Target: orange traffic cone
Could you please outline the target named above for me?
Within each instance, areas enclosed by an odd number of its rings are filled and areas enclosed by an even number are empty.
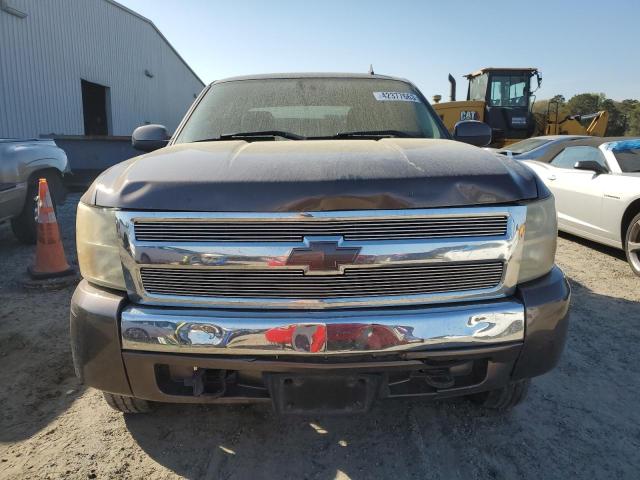
[[[63,276],[73,274],[74,270],[69,265],[66,259],[61,240],[60,233],[46,179],[42,178],[39,181],[37,209],[37,241],[35,261],[35,265],[29,267],[28,272],[33,279],[43,279]]]

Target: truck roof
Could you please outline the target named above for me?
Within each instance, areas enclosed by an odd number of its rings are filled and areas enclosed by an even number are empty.
[[[301,73],[279,73],[261,74],[238,76],[226,78],[214,81],[212,84],[234,81],[269,79],[285,79],[308,78],[342,78],[375,79],[396,80],[408,83],[412,83],[408,80],[403,78],[386,75],[363,73],[343,73],[321,72],[309,72]]]

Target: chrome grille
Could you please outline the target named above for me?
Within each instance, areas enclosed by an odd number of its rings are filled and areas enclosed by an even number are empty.
[[[508,217],[504,215],[470,215],[465,216],[430,217],[426,218],[407,217],[403,218],[367,219],[368,218],[328,219],[318,218],[310,220],[302,219],[241,219],[227,220],[135,219],[134,224],[135,237],[137,241],[159,242],[205,242],[224,241],[247,242],[286,241],[293,242],[302,241],[305,236],[341,236],[346,240],[378,240],[448,238],[502,236],[506,234]]]
[[[144,267],[139,270],[144,288],[149,294],[162,295],[209,297],[315,299],[354,297],[410,295],[475,290],[496,288],[503,278],[503,263],[498,261],[488,262],[410,265],[345,269],[344,275],[306,276],[302,270],[276,269],[166,268]]]
[[[403,306],[496,299],[513,294],[518,278],[523,230],[527,209],[524,205],[424,209],[299,212],[161,212],[119,211],[116,215],[121,243],[121,255],[128,293],[132,302],[145,305],[256,309],[306,310]],[[344,249],[358,252],[354,259],[343,258]],[[310,254],[301,259],[300,251]]]

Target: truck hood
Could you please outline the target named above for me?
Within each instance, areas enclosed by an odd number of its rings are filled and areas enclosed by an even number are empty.
[[[240,141],[205,142],[175,145],[116,164],[99,176],[82,199],[86,203],[124,209],[172,211],[271,212],[425,208],[505,203],[536,198],[538,193],[534,173],[525,166],[507,158],[471,146],[448,140],[412,139],[382,139],[374,140]]]

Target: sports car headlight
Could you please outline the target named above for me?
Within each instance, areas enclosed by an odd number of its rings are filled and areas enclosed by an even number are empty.
[[[110,288],[124,290],[126,289],[118,245],[118,239],[115,214],[115,210],[106,208],[94,207],[79,203],[77,212],[76,229],[76,237],[78,260],[82,276],[89,281]]]
[[[529,281],[544,275],[553,268],[557,242],[557,218],[554,197],[550,194],[547,198],[527,204],[526,222],[524,228],[524,241],[518,283]]]

